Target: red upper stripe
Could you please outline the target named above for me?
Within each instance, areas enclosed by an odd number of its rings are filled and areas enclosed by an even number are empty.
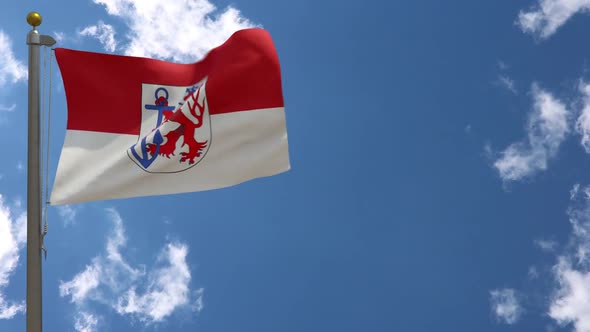
[[[222,45],[210,51],[202,61],[191,64],[179,64],[144,58],[111,55],[71,50],[60,48],[56,49],[56,57],[62,74],[68,107],[68,116],[67,129],[138,135],[140,131],[141,113],[141,93],[142,83],[185,86],[193,84],[208,76],[207,85],[207,93],[210,115],[239,111],[278,107],[283,107],[283,101],[279,62],[271,37],[264,29],[247,29],[236,32]]]

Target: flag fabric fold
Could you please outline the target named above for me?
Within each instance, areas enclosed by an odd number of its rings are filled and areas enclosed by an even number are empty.
[[[277,174],[290,170],[286,125],[279,61],[271,38],[267,31],[260,29],[247,29],[236,32],[222,45],[210,51],[201,61],[190,64],[179,64],[152,59],[84,52],[60,48],[56,49],[56,56],[63,80],[68,110],[67,129],[50,200],[51,205],[69,204],[89,201],[201,191],[231,186],[253,179]]]

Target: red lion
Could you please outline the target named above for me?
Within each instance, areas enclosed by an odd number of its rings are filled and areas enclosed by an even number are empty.
[[[196,141],[195,136],[195,131],[202,126],[206,100],[199,104],[198,100],[201,89],[200,86],[196,93],[189,93],[183,98],[188,107],[188,111],[192,117],[197,119],[197,123],[193,122],[184,112],[187,112],[187,108],[180,107],[174,111],[163,111],[164,120],[161,125],[157,130],[165,129],[167,127],[174,127],[174,123],[179,125],[175,128],[162,136],[166,139],[159,147],[158,154],[169,159],[171,154],[173,157],[178,140],[182,137],[183,141],[181,148],[188,144],[188,152],[180,152],[181,157],[180,162],[189,162],[189,164],[194,164],[196,158],[200,157],[203,151],[207,146],[208,141],[200,142]],[[155,144],[147,144],[147,149],[152,156],[155,154],[158,146]],[[157,100],[163,102],[167,105],[167,100]],[[196,111],[198,107],[198,114]]]

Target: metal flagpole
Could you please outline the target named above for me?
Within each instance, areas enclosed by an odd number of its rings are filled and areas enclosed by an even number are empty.
[[[40,125],[40,104],[39,89],[40,67],[39,62],[41,46],[51,46],[55,44],[55,40],[51,36],[40,35],[36,28],[43,20],[38,12],[32,12],[27,15],[27,22],[34,28],[27,34],[27,43],[29,47],[28,70],[28,151],[27,174],[27,272],[26,295],[26,332],[42,332],[42,286],[41,263],[41,200]]]

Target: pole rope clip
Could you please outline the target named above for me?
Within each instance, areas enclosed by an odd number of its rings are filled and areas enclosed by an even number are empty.
[[[41,235],[41,249],[44,253],[45,261],[47,258],[47,250],[45,246],[44,239],[48,232],[48,225],[49,224],[45,223]]]

